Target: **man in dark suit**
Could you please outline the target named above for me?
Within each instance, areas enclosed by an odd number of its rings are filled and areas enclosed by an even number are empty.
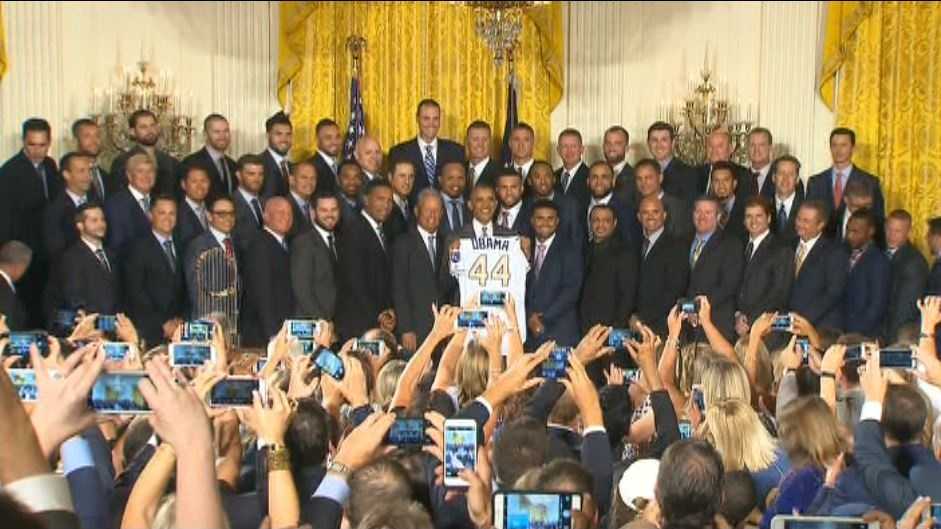
[[[775,168],[772,162],[773,137],[769,129],[762,127],[756,127],[749,132],[747,139],[747,145],[749,164],[747,168],[751,173],[756,183],[757,194],[761,195],[769,200],[773,199],[775,194],[774,173]]]
[[[32,264],[21,281],[19,290],[28,312],[30,326],[41,327],[44,321],[42,307],[42,294],[48,279],[49,267],[43,246],[41,223],[44,208],[62,192],[63,184],[54,160],[47,155],[51,144],[51,129],[46,119],[32,118],[25,121],[22,128],[23,149],[0,166],[0,243],[15,240],[22,242],[33,250],[34,255]]]
[[[294,303],[294,314],[299,317],[329,320],[334,320],[337,296],[336,276],[337,254],[337,246],[336,229],[340,222],[341,208],[340,200],[336,195],[327,193],[318,194],[313,201],[315,220],[313,229],[299,235],[291,243],[291,258],[290,269]]]
[[[612,168],[615,176],[615,192],[621,195],[626,202],[636,208],[638,200],[634,176],[634,169],[627,160],[627,154],[630,143],[629,133],[625,128],[619,125],[615,125],[608,128],[604,133],[602,149],[605,160]]]
[[[291,316],[294,306],[292,295],[290,267],[290,257],[287,236],[291,229],[293,218],[289,201],[282,197],[273,197],[265,203],[264,228],[251,242],[245,251],[243,275],[245,291],[240,316],[240,330],[244,345],[250,347],[263,347],[280,329],[284,320]]]
[[[236,221],[234,235],[236,244],[242,251],[246,248],[254,237],[262,230],[264,222],[263,214],[264,202],[264,183],[266,178],[263,158],[255,155],[248,154],[240,157],[237,164],[237,177],[240,185],[232,196],[236,209]]]
[[[103,243],[108,226],[104,212],[99,204],[87,203],[79,208],[76,214],[76,225],[81,238],[63,254],[60,270],[63,300],[67,306],[81,307],[88,313],[106,314],[110,315],[119,312],[120,286],[116,256],[110,250],[106,250]]]
[[[582,159],[584,152],[581,133],[577,130],[572,128],[568,128],[559,133],[557,151],[562,161],[562,166],[556,170],[556,191],[574,198],[586,215],[591,197],[589,189],[589,168]],[[612,171],[612,190],[614,185]]]
[[[737,296],[736,329],[740,336],[746,335],[753,322],[764,313],[782,311],[786,310],[792,282],[794,278],[792,249],[770,232],[770,225],[772,217],[771,204],[763,195],[759,194],[748,199],[745,204],[745,214],[744,223],[748,233],[745,250],[743,278]]]
[[[708,193],[712,187],[712,173],[717,162],[725,162],[731,164],[732,171],[737,181],[736,196],[743,202],[749,197],[757,193],[757,182],[752,172],[740,165],[730,160],[733,152],[730,133],[724,129],[718,129],[710,133],[706,140],[708,162],[698,168],[699,193]]]
[[[702,197],[695,202],[693,214],[695,233],[689,252],[690,278],[686,297],[706,296],[711,306],[711,317],[716,326],[728,341],[735,343],[734,321],[735,308],[741,282],[744,263],[743,245],[738,238],[724,233],[719,226],[719,214],[720,206],[717,200],[711,197]]]
[[[429,187],[419,193],[416,208],[417,223],[395,241],[392,252],[392,295],[398,323],[397,327],[402,346],[409,351],[415,351],[424,341],[434,324],[433,304],[442,307],[447,301],[445,297],[449,280],[449,273],[445,253],[447,248],[444,234],[439,229],[443,215],[443,202],[438,192]]]
[[[329,118],[324,118],[317,122],[315,129],[317,140],[317,151],[307,160],[315,166],[317,177],[317,191],[325,193],[334,193],[337,189],[337,179],[341,160],[343,141],[339,125],[333,120]]]
[[[592,241],[586,257],[584,277],[579,308],[582,335],[587,333],[590,328],[597,324],[618,327],[627,327],[630,315],[635,311],[635,298],[637,291],[638,269],[637,255],[616,235],[617,222],[616,211],[611,206],[602,204],[592,209],[590,216],[592,235]]]
[[[91,191],[99,202],[103,203],[114,193],[123,187],[114,174],[108,173],[100,166],[98,158],[101,148],[100,129],[97,123],[87,118],[81,118],[74,122],[71,129],[73,137],[76,143],[78,152],[88,157],[91,163]]]
[[[377,137],[366,135],[359,138],[356,142],[353,154],[353,158],[359,165],[363,171],[364,182],[386,178],[383,169],[383,150]]]
[[[738,183],[732,163],[719,161],[712,165],[711,187],[708,193],[717,199],[720,205],[719,227],[726,233],[734,236],[741,240],[745,238],[744,215],[744,199],[736,194]]]
[[[840,127],[833,129],[830,135],[830,147],[833,163],[832,167],[811,177],[808,182],[807,189],[807,200],[821,200],[827,208],[828,215],[833,211],[838,210],[845,204],[844,193],[850,181],[859,180],[869,189],[873,199],[872,211],[879,217],[884,217],[884,199],[880,184],[877,178],[854,165],[852,159],[856,138],[854,130]]]
[[[630,247],[636,248],[640,237],[640,227],[633,206],[627,203],[618,195],[614,193],[614,175],[611,166],[603,161],[596,161],[591,167],[588,181],[591,197],[587,208],[583,210],[587,226],[589,213],[594,206],[605,203],[615,210],[618,228],[617,232],[620,239]],[[587,233],[585,239],[590,239],[592,233]]]
[[[926,290],[929,271],[927,262],[920,252],[909,241],[912,225],[912,217],[905,209],[896,209],[889,214],[885,227],[887,246],[886,253],[891,263],[891,287],[882,337],[886,343],[895,343],[900,327],[919,322],[920,313],[916,305]]]
[[[163,343],[171,338],[184,313],[185,294],[181,249],[172,238],[177,216],[177,204],[171,197],[164,195],[155,197],[151,205],[151,232],[134,241],[124,267],[124,289],[126,314],[132,319],[141,337],[149,348]]]
[[[262,161],[264,175],[261,195],[265,198],[269,198],[273,196],[285,196],[288,191],[288,180],[290,172],[290,162],[288,155],[293,143],[293,126],[288,116],[283,111],[278,111],[265,121],[265,127],[267,139],[267,149],[258,155]]]
[[[183,198],[179,203],[177,214],[177,220],[173,236],[175,243],[182,251],[188,247],[189,242],[206,231],[209,226],[207,205],[211,183],[208,171],[203,165],[195,164],[187,166],[184,170],[184,174],[181,184],[183,192]]]
[[[465,142],[468,161],[467,182],[465,189],[465,200],[469,198],[470,190],[480,181],[494,185],[496,176],[501,166],[499,162],[492,159],[490,150],[491,140],[491,129],[489,124],[483,121],[478,120],[471,123],[467,129]]]
[[[466,187],[466,170],[462,164],[448,163],[442,167],[439,181],[445,210],[442,222],[439,228],[445,236],[461,230],[472,218],[465,195],[469,197],[470,193],[465,191]],[[489,185],[492,190],[493,185],[482,181],[482,185]]]
[[[130,157],[127,161],[128,184],[125,189],[113,195],[104,205],[108,221],[107,242],[108,249],[121,261],[125,260],[127,250],[132,242],[150,231],[151,227],[149,213],[151,202],[151,195],[155,182],[155,167],[150,157],[142,152]]]
[[[647,137],[648,149],[661,167],[663,178],[662,186],[665,192],[682,199],[691,205],[701,194],[698,189],[697,171],[675,156],[675,131],[671,125],[665,122],[657,121],[648,128]]]
[[[112,178],[116,179],[119,191],[128,184],[130,175],[126,172],[130,158],[138,154],[147,154],[156,165],[154,191],[160,194],[176,194],[178,186],[179,161],[168,153],[156,147],[161,133],[158,121],[154,113],[145,109],[139,109],[132,113],[129,119],[130,136],[135,140],[135,146],[115,157],[111,167]]]
[[[410,199],[415,180],[416,170],[411,161],[403,159],[395,162],[390,168],[389,182],[392,187],[394,206],[386,223],[386,234],[390,243],[394,243],[397,238],[407,232],[410,226],[414,225],[415,219],[413,204]]]
[[[533,128],[527,123],[520,121],[511,130],[510,134],[509,145],[512,159],[508,166],[521,174],[527,180],[534,161],[533,155],[535,142],[535,133]],[[555,181],[559,182],[558,177]]]
[[[658,334],[664,336],[667,330],[666,322],[667,316],[678,300],[685,294],[689,277],[689,257],[686,241],[671,234],[664,228],[667,217],[662,201],[654,195],[642,198],[638,210],[638,217],[643,227],[643,238],[641,242],[638,287],[636,302],[638,318]]]
[[[190,313],[192,319],[204,318],[208,315],[200,311],[198,293],[206,288],[206,285],[200,285],[197,275],[197,265],[199,257],[208,250],[215,248],[222,248],[236,262],[236,275],[238,271],[239,250],[233,239],[233,230],[236,224],[236,208],[233,198],[222,196],[212,200],[208,209],[208,218],[209,226],[207,230],[190,241],[186,249],[184,259],[184,273],[189,301]]]
[[[354,217],[362,210],[362,199],[361,195],[365,182],[365,178],[361,167],[355,160],[349,159],[340,163],[338,181],[338,196],[341,200],[342,210],[341,223],[342,219]]]
[[[510,168],[502,168],[496,178],[495,187],[499,208],[495,220],[497,225],[509,231],[515,232],[528,237],[532,237],[531,213],[530,209],[531,204],[524,202],[523,197],[524,188],[522,176]]]
[[[391,292],[391,252],[383,232],[383,224],[390,214],[393,203],[391,186],[384,180],[377,179],[366,184],[363,212],[343,221],[338,263],[338,301],[336,313],[336,330],[343,340],[359,336],[378,324],[385,328],[394,328],[395,317]]]
[[[580,336],[578,324],[578,301],[581,291],[583,272],[583,266],[580,246],[561,237],[556,237],[556,231],[559,225],[558,208],[552,201],[541,200],[533,204],[532,221],[535,236],[532,265],[526,280],[526,306],[528,334],[527,347],[532,351],[547,340],[555,340],[558,346],[573,346],[578,343]]]
[[[299,234],[310,230],[313,226],[313,221],[311,215],[311,199],[315,193],[318,180],[314,165],[308,161],[303,161],[292,166],[289,178],[289,192],[287,197],[291,208],[293,220],[291,229],[287,238],[291,240]]]
[[[797,234],[795,230],[795,223],[800,206],[804,199],[803,185],[800,180],[800,162],[794,157],[790,155],[783,155],[774,162],[773,176],[775,188],[774,205],[774,216],[772,224],[772,232],[782,241],[791,246],[797,245]]]
[[[416,138],[395,145],[389,152],[389,161],[391,165],[400,160],[410,160],[416,169],[415,182],[410,199],[414,203],[419,191],[427,187],[437,187],[438,174],[444,164],[455,161],[464,163],[464,150],[461,145],[453,141],[438,137],[441,124],[441,116],[442,112],[439,103],[432,99],[424,99],[417,105],[416,116],[419,132]]]
[[[205,118],[203,129],[205,137],[205,144],[201,149],[184,158],[180,165],[180,174],[177,180],[183,180],[187,167],[197,164],[201,166],[206,170],[211,182],[210,192],[213,197],[221,195],[232,195],[238,184],[235,176],[236,170],[236,162],[225,153],[231,142],[231,135],[228,121],[223,115],[212,113]],[[179,196],[179,189],[174,191]]]
[[[0,246],[0,314],[4,315],[7,328],[12,331],[26,330],[28,324],[26,308],[18,296],[15,284],[24,276],[30,265],[33,253],[29,247],[18,241],[9,241]]]
[[[843,330],[848,333],[859,333],[865,336],[876,338],[881,336],[890,293],[891,267],[888,257],[873,242],[876,231],[876,221],[873,213],[867,210],[859,210],[853,214],[847,228],[846,241],[851,251],[848,263],[848,275],[843,298]]]
[[[87,202],[93,201],[96,197],[90,193],[92,180],[91,167],[91,159],[79,153],[71,152],[61,158],[62,176],[65,185],[64,192],[60,193],[44,210],[42,223],[44,248],[49,262],[54,265],[63,252],[78,240],[78,233],[75,227],[75,213],[78,207]]]
[[[547,199],[552,201],[559,207],[560,225],[556,233],[565,237],[571,242],[580,244],[586,232],[583,226],[584,222],[581,209],[574,198],[555,191],[556,177],[550,165],[546,161],[538,160],[532,164],[527,181],[530,193],[524,200],[531,203],[541,199]]]
[[[831,218],[826,234],[831,238],[840,242],[845,240],[849,220],[852,214],[863,209],[873,211],[874,199],[871,188],[862,181],[857,179],[848,182],[843,194],[843,205],[831,213]],[[876,216],[876,227],[877,231],[874,240],[879,249],[885,249],[884,230],[884,219],[880,216]]]
[[[660,166],[654,159],[647,158],[639,161],[634,169],[635,189],[633,195],[638,201],[630,203],[636,207],[640,199],[652,196],[657,197],[662,203],[667,214],[666,223],[666,231],[678,239],[691,237],[693,232],[690,206],[683,199],[667,193],[662,189],[663,178]]]
[[[809,200],[802,203],[797,215],[796,230],[799,237],[795,254],[795,280],[792,287],[789,303],[790,311],[798,313],[816,327],[828,327],[839,330],[842,323],[841,303],[847,279],[847,269],[848,255],[843,245],[825,238],[823,234],[827,219],[827,210],[825,204],[815,200]]]
[[[941,217],[936,217],[929,220],[929,230],[926,236],[927,245],[934,260],[932,267],[929,274],[928,283],[925,293],[928,295],[934,295],[941,296]]]

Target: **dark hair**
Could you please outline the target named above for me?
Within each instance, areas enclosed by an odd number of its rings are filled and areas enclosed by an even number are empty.
[[[867,183],[862,180],[856,179],[851,179],[847,181],[843,196],[846,197],[873,197],[873,190]]]
[[[941,234],[941,217],[935,217],[928,220],[929,231],[929,235],[936,236]]]
[[[720,508],[724,477],[724,469],[720,454],[709,444],[700,440],[682,440],[670,445],[662,457],[657,478],[655,493],[663,519],[663,529],[696,529],[712,526],[714,517]]]
[[[773,207],[770,201],[766,197],[759,195],[755,195],[748,198],[745,203],[745,209],[756,207],[761,207],[767,216],[770,218],[773,216]]]
[[[413,501],[396,501],[389,504],[375,505],[373,509],[363,516],[359,523],[351,529],[433,529],[434,525],[428,512],[421,503]]]
[[[909,384],[890,384],[886,390],[882,413],[881,422],[886,435],[900,443],[904,444],[916,441],[923,431],[928,415],[928,410],[924,397],[916,388]]]
[[[208,211],[213,214],[215,209],[216,204],[223,201],[228,202],[234,207],[235,203],[234,199],[229,196],[225,195],[220,195],[215,198],[210,202],[208,204]]]
[[[589,171],[592,171],[595,167],[599,166],[603,166],[607,168],[612,177],[614,177],[613,167],[607,161],[603,160],[598,160],[594,162],[589,166]]]
[[[753,129],[748,133],[749,137],[756,134],[764,134],[767,139],[769,144],[773,144],[773,138],[772,134],[768,128],[762,127],[757,127]]]
[[[290,166],[290,174],[295,177],[299,168],[303,166],[307,166],[311,167],[314,171],[315,177],[317,176],[317,172],[316,165],[312,161],[308,160],[302,160],[302,161],[295,163]]]
[[[212,113],[207,115],[203,123],[203,131],[208,131],[209,124],[213,121],[223,121],[228,123],[227,118],[220,114],[216,113]]]
[[[380,178],[376,178],[366,183],[363,190],[363,194],[367,196],[371,195],[373,191],[379,188],[386,188],[392,190],[391,184],[387,180]]]
[[[484,180],[479,180],[473,187],[471,191],[471,196],[479,189],[485,189],[489,190],[495,194],[496,193],[494,185],[488,182],[482,181]]]
[[[494,185],[498,184],[501,178],[506,177],[514,177],[520,179],[522,182],[523,178],[522,175],[513,169],[508,167],[499,168],[497,174],[494,179]]]
[[[152,197],[150,204],[149,211],[153,212],[159,202],[171,202],[176,208],[177,204],[176,200],[173,196],[166,194],[159,194]]]
[[[285,443],[289,450],[294,470],[298,472],[299,468],[320,466],[324,463],[330,445],[330,423],[327,417],[327,413],[317,400],[312,398],[306,398],[297,401],[296,412],[285,435]]]
[[[550,163],[544,160],[535,160],[531,166],[529,172],[527,176],[532,175],[534,170],[538,166],[544,166],[549,170],[549,174],[555,179],[555,174]]]
[[[332,119],[328,118],[323,118],[316,123],[315,130],[315,134],[319,135],[320,131],[325,128],[330,126],[339,128],[339,124]]]
[[[819,219],[824,222],[824,225],[826,225],[828,221],[828,215],[826,205],[822,201],[814,199],[815,200],[806,200],[800,204],[799,209],[812,209],[816,212]]]
[[[753,509],[758,506],[758,499],[754,482],[749,471],[739,470],[725,474],[723,486],[720,512],[732,528],[736,527],[749,516]]]
[[[531,210],[533,215],[535,215],[535,212],[540,209],[552,209],[558,217],[560,213],[559,206],[553,201],[549,199],[537,199],[532,205]]]
[[[32,249],[24,243],[16,240],[9,240],[0,247],[0,264],[14,265],[21,264],[27,264],[31,262],[33,253]]]
[[[616,224],[617,220],[617,214],[615,209],[609,204],[598,204],[590,208],[589,214],[589,221],[591,220],[592,216],[596,210],[607,211],[611,213]]]
[[[608,128],[604,133],[603,138],[607,136],[609,133],[616,132],[623,134],[627,143],[630,137],[628,132],[625,128],[620,125],[615,125]]]
[[[440,111],[440,104],[435,100],[430,98],[426,98],[421,100],[418,104],[416,108],[416,118],[420,113],[421,108],[425,106],[432,106],[436,108]]]
[[[660,175],[662,172],[660,165],[655,159],[649,158],[645,158],[640,160],[635,164],[634,169],[635,174],[642,167],[648,167],[655,171],[656,174]]]
[[[82,153],[74,151],[70,151],[63,156],[60,161],[60,168],[64,171],[71,171],[73,161],[79,158],[89,159],[89,157]]]
[[[693,210],[700,202],[709,202],[715,205],[718,211],[721,207],[719,200],[715,197],[711,195],[700,195],[694,200],[693,205]]]
[[[254,154],[243,154],[237,161],[237,171],[241,171],[248,165],[256,165],[264,167],[264,162],[261,156]]]
[[[148,116],[154,119],[154,121],[158,121],[156,115],[151,111],[147,109],[138,109],[133,112],[128,118],[129,128],[135,128],[138,120],[144,117]]]
[[[413,494],[408,473],[399,462],[391,458],[382,458],[372,462],[352,473],[348,479],[349,493],[346,515],[354,527],[375,507],[404,500],[410,500]]]
[[[495,439],[493,449],[493,464],[494,476],[498,483],[506,487],[512,487],[517,480],[530,469],[540,467],[546,462],[548,455],[548,437],[545,424],[527,416],[523,416],[506,424],[499,436]]]
[[[209,169],[205,163],[201,162],[194,162],[185,165],[184,170],[183,176],[182,180],[185,181],[189,179],[190,175],[194,172],[199,171],[205,174],[208,179],[209,175]],[[227,163],[224,160],[223,163]]]
[[[912,224],[913,220],[912,216],[907,210],[903,209],[896,209],[891,211],[887,217],[887,220],[897,220],[907,222],[908,224]]]
[[[413,171],[417,173],[417,168],[414,162],[408,159],[404,158],[398,158],[391,163],[389,167],[389,176],[393,175],[399,165],[407,165],[411,167]]]
[[[345,167],[350,166],[355,166],[362,173],[362,168],[360,164],[354,159],[350,158],[351,159],[346,159],[341,162],[338,166],[337,171],[337,176],[339,176],[343,171]]]
[[[47,527],[46,520],[36,513],[15,499],[9,492],[0,490],[0,519],[7,520],[3,523],[9,527],[15,527],[21,529],[42,529]]]
[[[44,132],[48,135],[51,135],[51,128],[49,122],[42,118],[29,118],[22,123],[22,138],[25,139],[28,132]]]
[[[74,223],[79,223],[84,221],[85,217],[87,211],[94,209],[101,210],[104,214],[104,210],[102,205],[96,202],[86,202],[77,208],[74,217]]]
[[[672,125],[662,121],[656,121],[648,128],[647,133],[648,141],[653,131],[667,131],[669,134],[672,141],[675,137],[675,131]]]
[[[577,129],[573,128],[566,128],[559,133],[558,137],[558,141],[561,142],[561,139],[565,136],[573,136],[577,138],[580,144],[582,141],[582,135]]]
[[[81,118],[75,121],[74,121],[71,127],[71,132],[74,138],[77,139],[79,135],[82,128],[88,126],[93,126],[97,127],[98,125],[96,122],[88,118]]]
[[[481,120],[476,120],[471,122],[467,128],[467,134],[473,129],[485,129],[489,133],[491,133],[491,129],[490,125],[486,122]]]
[[[735,166],[729,161],[719,161],[712,163],[711,170],[713,174],[717,171],[723,170],[727,171],[731,174],[733,181],[737,181],[737,175],[735,170]]]
[[[265,122],[265,127],[266,133],[270,133],[275,125],[286,125],[289,127],[293,128],[289,117],[282,111],[278,111],[267,119]]]
[[[861,220],[867,223],[870,228],[875,229],[877,225],[878,221],[875,215],[872,211],[867,208],[863,208],[856,211],[851,214],[848,222]]]
[[[527,122],[519,121],[511,130],[511,134],[518,130],[524,130],[528,132],[531,136],[535,137],[535,133],[533,128]]]
[[[772,165],[772,171],[776,172],[777,167],[780,163],[785,162],[790,162],[795,165],[797,174],[799,179],[801,165],[800,161],[795,157],[789,154],[785,154],[775,159]]]
[[[844,135],[849,137],[851,145],[855,145],[856,141],[856,134],[852,129],[844,127],[837,127],[832,130],[830,134],[829,141],[832,142],[834,136],[840,135]]]
[[[335,200],[339,205],[340,199],[335,193],[326,191],[324,192],[317,192],[311,199],[311,203],[315,210],[320,200]]]

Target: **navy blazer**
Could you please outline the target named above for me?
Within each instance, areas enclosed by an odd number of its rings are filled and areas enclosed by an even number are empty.
[[[789,303],[790,310],[803,316],[816,327],[830,327],[838,330],[842,323],[841,303],[848,276],[848,255],[844,245],[821,237],[805,257],[801,268],[793,283]]]
[[[639,248],[642,237],[642,231],[637,216],[635,208],[618,194],[613,193],[607,205],[615,210],[617,223],[617,234],[621,241],[631,248]],[[583,238],[583,245],[587,246],[591,233],[590,234],[591,227],[589,222],[590,202],[588,206],[582,210],[585,229]]]
[[[272,336],[278,333],[285,319],[290,318],[294,310],[293,294],[291,286],[290,257],[288,250],[279,243],[271,233],[263,229],[245,250],[243,271],[244,291],[240,313],[240,329],[243,345],[250,347],[264,347]]]
[[[831,167],[809,178],[807,188],[807,200],[823,200],[829,215],[835,208],[833,202],[833,168]],[[862,180],[871,191],[873,196],[873,202],[872,211],[880,218],[885,218],[884,199],[879,180],[873,175],[853,165],[844,189],[854,180]],[[845,205],[845,196],[840,205]]]
[[[151,195],[166,194],[173,196],[178,196],[180,187],[178,177],[180,173],[179,166],[180,162],[168,153],[159,149],[155,149],[156,165],[155,183]],[[118,155],[112,162],[110,173],[111,178],[121,188],[127,187],[128,183],[126,164],[130,157],[137,154],[147,153],[140,145],[135,144],[132,148]],[[111,199],[110,195],[106,198]]]
[[[183,198],[178,204],[177,223],[174,229],[173,237],[178,247],[185,250],[192,240],[206,231],[192,207]],[[207,213],[207,223],[208,221],[208,205],[203,205]]]
[[[588,187],[588,179],[590,175],[590,171],[589,167],[586,163],[582,162],[572,177],[567,190],[563,191],[562,186],[562,173],[565,167],[561,167],[555,170],[555,176],[556,180],[555,189],[556,193],[561,193],[575,199],[579,207],[584,213],[587,209],[591,199],[591,193]]]
[[[131,245],[127,261],[124,267],[124,281],[125,306],[129,316],[134,322],[141,336],[150,347],[164,342],[163,324],[171,319],[183,316],[185,299],[182,263],[182,252],[174,240],[174,265],[172,269],[164,249],[153,233],[140,238]]]
[[[688,204],[692,204],[700,194],[698,187],[699,185],[696,169],[688,165],[678,158],[674,156],[662,172],[663,176],[663,182],[662,187],[665,192],[677,197],[684,199]]]
[[[895,251],[894,255],[890,259],[892,280],[891,289],[885,322],[884,339],[889,343],[895,342],[899,328],[906,324],[917,323],[920,318],[920,313],[915,303],[924,295],[929,273],[927,262],[922,254],[910,244],[906,243]]]
[[[15,240],[21,241],[39,255],[34,255],[34,267],[37,257],[43,257],[41,222],[43,209],[63,191],[64,184],[53,158],[46,157],[41,164],[44,169],[48,193],[47,199],[37,170],[21,150],[0,167],[0,243]]]
[[[152,228],[150,220],[141,205],[130,192],[128,187],[111,196],[105,204],[105,212],[108,225],[107,230],[106,244],[109,250],[117,255],[119,259],[123,260],[130,245],[136,240],[150,232]]]
[[[332,168],[316,149],[313,154],[308,160],[316,168],[317,178],[316,193],[331,193],[336,191],[337,187],[337,177]],[[342,161],[338,155],[334,162],[338,167]]]
[[[941,258],[936,258],[929,274],[926,290],[926,294],[933,295],[941,295]]]
[[[534,261],[526,279],[526,304],[527,320],[533,313],[541,313],[545,332],[538,336],[529,331],[527,342],[528,349],[534,349],[546,341],[555,340],[559,346],[575,346],[580,338],[578,322],[578,300],[580,295],[584,270],[581,253],[578,246],[571,244],[562,237],[555,237],[545,256],[542,266],[537,277]],[[533,258],[535,258],[537,242],[533,242]]]
[[[249,245],[254,237],[262,230],[264,219],[256,217],[249,203],[238,189],[232,195],[235,206],[236,223],[233,233],[237,247],[241,250],[245,250]],[[264,196],[258,196],[259,207],[263,215],[265,204]]]
[[[264,169],[264,179],[261,196],[267,199],[273,196],[286,196],[289,189],[287,176],[282,174],[281,168],[272,155],[268,148],[258,155],[262,158]],[[290,160],[285,157],[289,172],[291,167]],[[238,195],[237,191],[233,191],[233,196]]]
[[[734,342],[735,338],[734,327],[734,314],[744,268],[744,252],[742,242],[735,237],[727,234],[718,229],[709,239],[702,250],[698,259],[690,271],[690,279],[687,291],[688,298],[703,295],[708,297],[711,307],[711,317],[716,326],[728,340]],[[692,247],[695,242],[695,237],[687,247],[687,259],[689,259]]]
[[[207,230],[193,239],[186,249],[183,262],[186,287],[189,298],[189,306],[191,313],[191,317],[195,319],[207,316],[204,314],[199,314],[195,313],[197,305],[196,266],[197,260],[202,253],[213,248],[224,248],[215,237],[211,231]],[[240,251],[233,238],[233,249],[236,254],[236,262],[238,268],[238,259]]]
[[[235,161],[227,155],[224,155],[224,162],[228,173],[229,179],[227,184],[219,171],[212,157],[205,146],[186,157],[181,161],[179,170],[178,181],[182,182],[185,175],[186,171],[190,166],[197,165],[205,169],[210,179],[210,196],[215,197],[229,195],[238,187],[238,180],[236,175],[237,165]],[[182,196],[179,189],[177,189],[176,196]]]
[[[434,175],[426,175],[424,163],[424,153],[419,145],[417,137],[396,145],[391,148],[388,155],[388,167],[393,167],[398,160],[409,160],[415,167],[415,180],[409,202],[413,204],[417,203],[417,197],[419,192],[426,187],[437,187],[437,177],[444,164],[451,162],[465,162],[464,148],[461,144],[444,138],[437,138],[437,145],[435,157],[436,166]]]
[[[886,255],[872,243],[849,271],[843,298],[843,330],[847,333],[859,333],[869,337],[880,337],[888,304],[891,282],[891,265]]]
[[[87,313],[114,314],[119,311],[120,289],[118,261],[113,252],[105,248],[105,254],[112,270],[107,270],[84,241],[80,240],[63,254],[60,270],[61,274],[62,296],[68,305],[74,308],[83,308]]]

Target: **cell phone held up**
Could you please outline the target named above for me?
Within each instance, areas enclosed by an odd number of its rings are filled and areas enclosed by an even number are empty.
[[[459,476],[460,472],[465,469],[472,470],[476,468],[476,460],[478,448],[477,439],[477,423],[471,419],[446,419],[444,423],[444,482],[446,487],[453,488],[464,488],[468,486],[467,482]]]
[[[429,443],[427,441],[425,431],[427,427],[427,421],[423,418],[397,418],[388,431],[384,440],[384,444],[394,446],[401,448],[419,448]]]
[[[216,353],[215,348],[208,344],[196,342],[178,342],[170,345],[169,349],[170,365],[174,367],[198,367],[204,365],[209,361],[215,362],[216,358]]]
[[[569,355],[572,349],[565,347],[555,347],[541,365],[541,377],[547,380],[558,380],[566,377],[566,371],[569,366]]]
[[[540,491],[500,491],[493,494],[492,507],[495,529],[535,528],[568,529],[573,529],[573,520],[572,511],[581,510],[582,504],[581,494],[559,493]]]
[[[325,373],[338,381],[343,379],[345,375],[345,370],[343,362],[341,358],[333,352],[327,349],[321,349],[314,359],[315,366],[323,373]]]
[[[678,300],[677,305],[682,313],[688,316],[693,316],[699,313],[700,306],[700,302],[698,298],[682,298]]]

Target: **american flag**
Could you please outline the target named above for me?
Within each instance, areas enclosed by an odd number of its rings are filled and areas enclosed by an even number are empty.
[[[517,97],[514,79],[514,75],[510,74],[508,82],[508,93],[506,113],[506,118],[503,136],[502,158],[505,166],[509,166],[512,161],[512,156],[509,143],[511,131],[518,124],[517,101]]]
[[[346,139],[344,145],[344,159],[352,159],[355,146],[358,139],[365,135],[365,117],[359,77],[355,75],[351,78],[350,93],[350,118],[348,126]]]

